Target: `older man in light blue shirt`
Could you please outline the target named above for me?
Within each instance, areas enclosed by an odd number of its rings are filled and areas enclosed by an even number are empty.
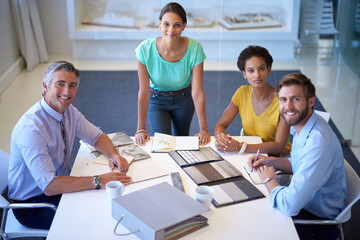
[[[76,96],[80,73],[71,63],[61,61],[50,64],[44,76],[43,85],[43,99],[30,108],[20,119],[13,130],[11,138],[11,150],[9,166],[8,183],[9,198],[16,203],[28,203],[45,202],[58,205],[62,193],[72,192],[90,189],[98,189],[103,188],[107,182],[115,180],[128,184],[132,179],[125,174],[128,169],[128,162],[120,156],[115,147],[105,133],[86,120],[84,116],[71,104]],[[109,167],[114,168],[114,161],[123,172],[112,172],[98,176],[80,177],[69,176],[70,170],[70,155],[75,135],[93,146],[99,151],[111,159]],[[50,229],[49,228],[55,213],[50,210],[42,208],[34,209],[14,209],[14,215],[23,225],[34,228]]]
[[[318,219],[333,219],[345,208],[346,190],[346,182],[343,153],[338,139],[325,120],[313,111],[313,106],[315,102],[315,88],[309,79],[304,74],[288,74],[279,81],[276,90],[279,100],[280,113],[287,125],[291,126],[291,132],[294,136],[292,146],[291,159],[261,156],[256,162],[253,155],[249,160],[249,165],[257,169],[260,177],[269,191],[272,206],[277,208],[284,214],[295,218]],[[324,226],[309,227],[296,225],[300,239],[337,239],[337,231],[336,226]],[[274,168],[293,174],[290,185],[287,187],[278,185],[279,176],[275,173]]]
[[[81,113],[76,108],[71,105],[67,108],[63,115],[53,109],[43,99],[28,110],[21,118],[13,130],[11,140],[11,157],[9,169],[9,198],[15,200],[25,200],[43,194],[46,188],[56,176],[68,176],[70,172],[69,159],[71,148],[64,155],[65,144],[59,131],[61,122],[64,115],[66,134],[68,137],[69,146],[73,146],[74,138],[75,135],[94,146],[99,137],[102,133],[102,131],[87,121]],[[77,124],[69,124],[73,122]]]

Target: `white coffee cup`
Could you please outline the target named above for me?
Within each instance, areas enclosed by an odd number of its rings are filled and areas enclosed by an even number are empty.
[[[210,207],[211,202],[213,193],[214,191],[212,187],[206,186],[198,186],[195,190],[195,196],[197,201],[198,201],[204,205],[208,207]]]
[[[113,199],[121,196],[125,188],[125,185],[122,183],[118,181],[111,181],[106,184],[106,186],[107,196],[110,207]]]

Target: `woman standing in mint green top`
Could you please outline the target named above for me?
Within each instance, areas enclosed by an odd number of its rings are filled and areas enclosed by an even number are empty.
[[[179,4],[171,2],[167,4],[161,11],[159,19],[159,26],[162,36],[149,38],[141,43],[135,50],[138,61],[139,92],[138,95],[138,124],[135,136],[136,143],[143,146],[150,138],[145,128],[147,114],[149,117],[150,126],[153,133],[157,132],[169,134],[177,136],[188,136],[191,122],[195,109],[198,117],[200,132],[196,134],[200,139],[200,144],[206,144],[210,141],[210,137],[207,124],[205,106],[205,96],[203,88],[203,62],[206,57],[203,51],[201,44],[194,40],[180,35],[185,28],[187,20],[185,11]]]

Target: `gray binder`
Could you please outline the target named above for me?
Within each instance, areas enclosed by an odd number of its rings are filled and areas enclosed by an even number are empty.
[[[203,205],[179,190],[165,182],[119,197],[113,200],[112,205],[112,216],[117,220],[122,219],[120,223],[140,238],[143,239],[164,239],[167,229],[177,224],[181,223],[209,210],[209,208]],[[201,226],[206,226],[207,223]]]

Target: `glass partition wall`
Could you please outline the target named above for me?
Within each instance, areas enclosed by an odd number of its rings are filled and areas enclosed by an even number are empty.
[[[360,0],[338,0],[338,16],[342,16],[337,18],[337,26],[340,33],[337,37],[336,40],[337,51],[347,65],[357,77],[357,81],[354,81],[353,85],[348,87],[356,90],[357,93],[354,100],[355,104],[353,108],[348,108],[348,114],[352,119],[350,138],[353,145],[360,146],[360,135],[359,137],[360,129],[360,71]]]
[[[261,0],[251,2],[243,0],[209,0],[205,1],[177,0],[187,11],[188,24],[183,34],[200,42],[203,46],[208,59],[236,59],[240,51],[250,43],[261,45],[268,48],[276,59],[292,59],[294,55],[294,46],[297,40],[299,17],[299,8],[300,0],[275,0],[271,1]],[[73,42],[73,54],[75,58],[95,59],[99,58],[112,59],[135,59],[134,49],[141,41],[153,36],[159,36],[158,21],[160,10],[168,1],[159,0],[155,1],[137,0],[130,1],[126,0],[110,0],[106,1],[88,0],[67,0],[70,37]]]
[[[345,84],[342,82],[343,68],[339,67],[343,57],[350,68],[359,75],[359,16],[359,0],[337,0],[337,21],[336,26],[340,33],[336,37],[335,45],[341,53],[337,63],[331,62],[324,64],[331,64],[334,71],[326,73],[314,69],[314,65],[322,61],[321,57],[308,60],[304,63],[298,60],[295,51],[301,31],[300,20],[301,5],[306,1],[324,1],[322,0],[258,0],[254,1],[242,0],[181,0],[177,1],[183,6],[187,13],[188,23],[183,35],[195,39],[201,43],[207,56],[206,66],[213,64],[216,69],[223,69],[224,65],[233,64],[236,70],[236,60],[241,50],[251,44],[264,46],[269,50],[277,64],[282,61],[295,62],[295,68],[317,80],[316,85],[318,93],[323,95],[321,101],[327,111],[332,112],[332,118],[345,139],[350,139],[354,145],[360,145],[359,94],[359,83],[358,78]],[[160,9],[170,1],[158,0],[151,1],[141,0],[67,0],[69,33],[73,48],[73,57],[79,59],[111,59],[136,60],[134,50],[141,41],[153,36],[160,36],[158,25]],[[341,104],[348,107],[339,108],[339,98]],[[325,79],[334,76],[329,82]]]

